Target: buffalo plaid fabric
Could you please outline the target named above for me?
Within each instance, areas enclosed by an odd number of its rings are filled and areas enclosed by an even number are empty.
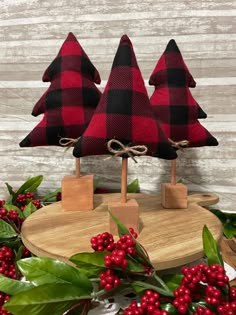
[[[197,119],[206,115],[194,99],[189,88],[193,80],[185,64],[178,48],[174,40],[171,40],[168,44],[165,51],[159,60],[155,69],[150,78],[149,83],[151,84],[155,84],[155,90],[151,96],[150,101],[161,126],[167,137],[176,142],[184,140],[189,140],[189,147],[204,146],[212,146],[218,144],[217,140],[201,125]]]
[[[114,59],[110,75],[106,86],[99,103],[88,127],[75,146],[73,153],[75,157],[91,155],[96,155],[111,154],[107,149],[107,142],[111,139],[115,139],[119,141],[124,145],[134,146],[135,145],[146,145],[148,149],[147,155],[155,156],[166,159],[175,159],[177,156],[160,127],[156,119],[150,103],[142,76],[136,60],[132,45],[128,37],[125,35],[121,38],[119,46]]]
[[[199,105],[198,103],[198,119],[203,119],[207,118],[207,115]]]
[[[35,116],[44,113],[43,119],[39,123],[21,142],[20,146],[24,147],[29,146],[36,146],[59,145],[59,140],[64,137],[71,138],[78,138],[85,130],[89,122],[100,99],[101,93],[94,83],[100,83],[100,77],[98,72],[89,59],[74,35],[71,32],[63,44],[57,56],[45,72],[43,76],[43,81],[51,81],[51,85],[36,104],[33,109],[32,114]]]
[[[178,86],[182,86],[195,87],[196,83],[189,71],[188,68],[183,59],[180,51],[174,39],[171,39],[167,45],[164,52],[158,61],[151,75],[149,80],[149,84],[155,86],[165,84],[167,80],[171,80],[170,83]]]
[[[157,63],[157,64],[150,77],[149,82],[150,86],[151,85],[157,86],[166,85],[167,80],[169,86],[173,85],[174,86],[184,86],[193,88],[197,85],[191,74],[185,62],[184,61],[180,51],[175,41],[176,40],[171,39],[167,45],[165,51]],[[200,106],[196,103],[198,107],[198,118],[206,118],[207,115]]]

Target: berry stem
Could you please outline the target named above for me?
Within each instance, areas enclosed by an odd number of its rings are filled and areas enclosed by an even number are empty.
[[[98,278],[90,278],[90,280],[92,283],[95,282],[99,282],[100,280],[99,276]]]
[[[161,285],[164,289],[172,294],[172,292],[161,278],[157,275],[156,271],[154,271],[153,275],[155,280]]]
[[[66,315],[70,313],[73,310],[84,304],[84,305],[81,315],[83,314],[87,314],[88,308],[89,310],[90,303],[90,299],[86,301],[81,301],[78,303],[74,305],[61,315]]]
[[[148,283],[143,282],[139,281],[135,281],[131,284],[135,286],[137,286],[135,285],[140,286],[144,288],[153,290],[157,292],[166,296],[174,297],[172,296],[174,296],[172,292],[168,287],[167,290],[161,288]]]
[[[96,292],[91,293],[91,298],[95,299],[105,294],[107,294],[107,290],[104,289]]]

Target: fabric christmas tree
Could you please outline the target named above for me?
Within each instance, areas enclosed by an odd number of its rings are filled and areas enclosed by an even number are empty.
[[[33,108],[32,115],[37,116],[44,113],[42,120],[38,124],[20,143],[20,147],[59,145],[60,138],[69,138],[76,139],[84,132],[89,122],[100,99],[101,93],[96,86],[95,83],[99,84],[101,80],[98,72],[77,40],[73,33],[69,33],[58,54],[46,70],[43,76],[43,82],[51,82],[49,87]]]
[[[198,118],[204,118],[206,115],[199,106],[191,94],[189,87],[194,87],[196,84],[186,65],[183,60],[182,56],[176,42],[172,39],[168,44],[164,52],[158,61],[149,81],[149,85],[155,85],[155,90],[151,96],[150,101],[160,124],[167,137],[176,143],[184,140],[188,140],[188,147],[209,146],[214,146],[218,144],[217,140],[199,123]]]
[[[168,159],[176,159],[176,154],[160,127],[156,119],[149,100],[142,75],[138,66],[132,44],[127,35],[123,35],[116,53],[109,78],[99,103],[88,127],[75,146],[73,153],[75,157],[91,155],[96,155],[111,154],[107,147],[107,142],[112,139],[117,140],[124,146],[129,146],[145,145],[147,148],[147,154],[153,156]],[[113,148],[119,150],[121,149],[118,143],[114,143]],[[133,151],[131,155],[137,155]],[[125,153],[122,157],[128,157]]]
[[[165,84],[166,80],[165,75],[167,75],[165,67],[169,68],[176,69],[175,80],[179,80],[181,77],[180,73],[178,78],[178,72],[181,73],[181,71],[185,71],[185,79],[184,86],[187,86],[191,88],[195,88],[196,87],[196,83],[191,74],[186,64],[183,59],[182,55],[175,41],[176,40],[171,39],[168,44],[164,53],[159,60],[156,65],[155,69],[154,69],[149,81],[149,84],[152,85],[156,86],[160,85]],[[200,119],[205,118],[208,116],[207,115],[199,105],[196,101],[196,105],[198,106],[198,118]],[[168,59],[166,65],[166,54],[168,54]]]

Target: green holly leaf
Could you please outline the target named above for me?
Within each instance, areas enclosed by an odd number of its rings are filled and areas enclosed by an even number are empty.
[[[135,282],[133,282],[132,281],[131,286],[136,294],[140,296],[148,289],[146,286],[143,286]]]
[[[57,315],[61,315],[73,306],[77,304],[81,300],[87,299],[91,299],[91,296],[84,293],[83,289],[73,285],[66,283],[51,283],[49,284],[45,284],[20,293],[11,297],[8,302],[4,304],[4,308],[10,312],[15,315],[46,315],[50,314]]]
[[[35,286],[31,283],[15,280],[12,279],[2,275],[1,273],[0,275],[0,291],[5,293],[9,295],[15,295],[21,292],[26,291],[34,287]]]
[[[127,262],[128,260],[127,270],[132,273],[144,273],[144,269],[143,264],[142,264],[135,260],[135,258],[126,257]]]
[[[22,243],[18,248],[16,252],[15,258],[15,262],[16,262],[22,258],[22,255],[24,250],[24,246]]]
[[[17,195],[16,192],[15,193],[12,187],[12,186],[7,183],[4,184],[7,186],[8,191],[10,195],[10,200],[15,199]]]
[[[33,212],[37,211],[37,209],[31,200],[25,207],[23,213],[24,213],[24,217],[26,218],[32,214]]]
[[[104,264],[104,259],[105,255],[109,254],[111,252],[94,252],[88,253],[84,252],[82,253],[76,254],[70,257],[69,260],[75,264],[79,269],[82,273],[86,274],[89,277],[97,277],[99,273],[100,273],[105,270],[106,270],[106,268]]]
[[[131,183],[130,182],[127,186],[127,193],[135,193],[139,192],[140,189],[139,185],[139,183],[138,179],[133,180]]]
[[[29,258],[23,259],[17,262],[17,265],[21,273],[25,276],[27,280],[31,281],[33,284],[38,286],[47,283],[69,283],[79,287],[84,290],[82,291],[87,294],[92,293],[92,287],[91,283],[85,274],[81,273],[78,269],[63,262],[55,259],[44,257],[31,257]]]
[[[204,252],[208,259],[208,263],[209,265],[214,264],[218,264],[222,266],[223,266],[223,260],[218,247],[217,243],[209,230],[206,225],[204,225],[202,233],[203,244]]]
[[[3,220],[1,218],[0,220],[0,239],[11,239],[17,237],[18,235],[11,225]]]
[[[162,278],[165,283],[168,287],[169,289],[173,291],[179,287],[183,277],[183,275],[179,274],[171,274],[169,275],[164,275]]]
[[[56,196],[58,192],[61,192],[61,188],[59,188],[57,189],[52,192],[45,195],[42,199],[43,202],[55,202],[57,201]]]
[[[161,309],[167,311],[169,315],[173,315],[178,314],[178,312],[176,308],[175,308],[173,304],[169,303],[161,303]]]
[[[22,211],[16,206],[11,203],[7,203],[3,206],[6,210],[10,211],[11,210],[16,210],[18,214],[19,217],[21,218],[25,218],[25,217]]]
[[[219,218],[219,219],[223,224],[227,221],[227,217],[225,213],[217,209],[211,208],[209,208],[210,211]]]
[[[22,194],[28,192],[35,192],[40,185],[43,180],[43,176],[41,175],[37,175],[39,176],[32,177],[30,178],[17,190],[16,195]]]
[[[223,232],[227,239],[231,239],[236,236],[236,230],[235,226],[230,223],[232,222],[226,222],[223,226]]]
[[[109,213],[112,218],[113,221],[117,224],[118,232],[119,236],[121,236],[125,234],[130,234],[130,232],[128,228],[115,216],[114,215],[111,211],[108,210]]]
[[[0,238],[0,245],[2,246],[6,246],[10,248],[15,249],[17,250],[22,244],[21,239],[19,234],[17,237],[9,238],[4,239]]]

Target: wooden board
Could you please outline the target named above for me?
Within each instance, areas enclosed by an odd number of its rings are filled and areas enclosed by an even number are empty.
[[[235,238],[231,239],[227,239],[224,237],[223,237],[220,242],[220,247],[222,255],[224,261],[236,270],[236,240]],[[233,279],[230,283],[231,286],[236,286],[236,279]]]
[[[197,260],[203,256],[202,235],[202,229],[205,223],[217,241],[222,237],[222,226],[218,218],[209,211],[201,207],[214,204],[218,201],[218,197],[211,194],[195,194],[188,197],[188,209],[164,209],[161,205],[160,196],[143,194],[128,194],[128,198],[135,198],[140,206],[140,223],[141,227],[138,239],[141,244],[145,247],[150,256],[151,261],[157,269],[161,270],[179,266]],[[56,258],[68,262],[68,258],[75,253],[92,251],[90,244],[90,238],[96,234],[108,231],[109,225],[109,215],[107,211],[107,202],[111,200],[115,200],[119,198],[120,194],[103,194],[99,195],[95,195],[95,210],[86,212],[79,211],[73,212],[64,212],[61,207],[61,201],[42,208],[26,219],[22,227],[21,234],[23,242],[28,249],[34,254],[38,256],[46,256]]]

